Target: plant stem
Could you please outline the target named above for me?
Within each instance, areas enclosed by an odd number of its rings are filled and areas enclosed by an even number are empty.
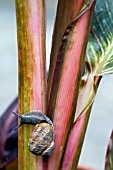
[[[31,110],[39,110],[45,113],[46,103],[45,104],[46,84],[45,77],[46,73],[45,68],[45,7],[44,0],[17,0],[16,3],[17,28],[18,46],[18,52],[19,68],[18,72],[19,72],[19,113],[21,115]],[[32,126],[28,125],[24,125],[19,129],[18,142],[18,170],[42,170],[43,168],[43,162],[42,157],[39,157],[35,156],[28,151],[27,146],[28,140],[30,135],[33,128]]]

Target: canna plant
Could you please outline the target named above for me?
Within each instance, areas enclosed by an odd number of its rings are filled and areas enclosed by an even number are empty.
[[[90,24],[95,1],[77,1],[73,2],[77,8],[76,15],[71,11],[72,5],[70,6],[70,1],[64,2],[59,0],[58,9],[62,4],[69,6],[69,19],[66,18],[65,24],[67,27],[63,29],[64,34],[61,37],[60,47],[58,51],[57,59],[52,57],[51,63],[56,63],[56,67],[49,71],[49,75],[51,75],[48,81],[48,89],[52,89],[47,91],[47,97],[48,105],[46,105],[46,100],[45,93],[46,95],[45,66],[45,47],[44,42],[45,38],[44,9],[44,2],[35,0],[36,1],[24,1],[16,0],[17,22],[18,47],[19,55],[19,105],[18,110],[20,114],[24,114],[30,110],[40,110],[53,120],[55,131],[55,146],[54,150],[52,154],[48,159],[44,159],[41,157],[37,157],[30,153],[27,148],[27,142],[33,128],[28,125],[20,128],[19,133],[19,139],[18,165],[18,169],[50,169],[59,169],[61,165],[61,161],[69,131],[73,123],[78,94],[79,85],[81,74],[82,66],[85,56],[85,52]],[[67,8],[65,15],[67,16],[68,10]],[[84,30],[81,30],[84,24]],[[51,72],[54,72],[54,75],[52,76]],[[79,43],[79,48],[77,51],[78,45]],[[58,35],[58,32],[54,34]],[[77,164],[73,166],[77,166]],[[66,89],[65,91],[64,86]]]
[[[19,71],[19,85],[18,108],[19,115],[21,115],[31,110],[39,110],[48,116],[53,122],[55,131],[54,136],[55,146],[52,155],[47,157],[35,156],[28,151],[27,146],[27,142],[34,127],[31,125],[26,125],[21,127],[18,132],[18,169],[31,170],[73,170],[77,169],[78,162],[80,155],[86,130],[95,96],[100,82],[103,75],[109,74],[113,73],[113,11],[112,12],[113,4],[112,0],[96,0],[59,0],[58,3],[57,11],[53,36],[49,71],[47,81],[46,78],[46,64],[45,53],[46,49],[45,44],[46,37],[45,30],[45,5],[44,0],[16,0],[17,27],[18,45]]]

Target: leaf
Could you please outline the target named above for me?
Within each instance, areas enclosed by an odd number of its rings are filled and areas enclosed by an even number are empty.
[[[66,142],[67,136],[71,126],[72,126],[75,112],[76,105],[78,94],[79,82],[80,82],[82,66],[84,59],[85,55],[85,51],[87,42],[87,38],[91,20],[94,3],[96,1],[94,1],[88,6],[85,5],[84,11],[80,12],[78,16],[69,24],[64,33],[62,40],[62,44],[60,48],[58,53],[56,65],[54,73],[53,81],[52,85],[50,98],[48,110],[48,114],[53,120],[54,125],[55,129],[55,147],[51,157],[49,157],[47,164],[47,168],[56,170],[60,168],[60,165]],[[83,27],[84,24],[84,29]]]
[[[79,158],[85,134],[85,130],[86,130],[93,102],[99,85],[101,79],[102,71],[105,73],[110,74],[112,71],[112,54],[113,50],[112,45],[112,37],[111,30],[113,30],[113,26],[111,27],[113,23],[111,20],[112,16],[113,18],[113,13],[111,9],[113,8],[113,2],[109,0],[107,1],[98,0],[96,4],[96,6],[93,18],[92,23],[87,50],[85,61],[85,74],[83,69],[83,76],[81,80],[81,84],[80,86],[78,98],[74,124],[69,136],[65,153],[64,152],[63,168],[65,169],[66,166],[70,168],[71,166],[71,169],[74,165],[74,161],[76,165],[76,162]],[[111,28],[111,29],[108,29],[108,27]],[[106,65],[107,71],[105,68]],[[74,152],[70,152],[70,150],[72,151]]]
[[[112,170],[113,168],[113,129],[112,131],[109,142],[106,155],[105,166],[105,170]]]
[[[83,77],[82,77],[78,100],[77,105],[75,121],[79,115],[83,112],[88,109],[89,106],[93,103],[96,93],[97,87],[102,75],[110,74],[113,73],[113,9],[112,11],[113,6],[113,2],[111,0],[107,0],[101,1],[103,0],[98,0],[96,4],[94,15],[93,17],[91,29],[88,42],[85,61],[85,73]]]
[[[18,99],[16,98],[6,110],[2,115],[0,118],[0,168],[2,168],[2,167],[7,165],[9,163],[17,159],[18,153],[18,132],[14,133],[13,131],[16,126],[17,126],[18,122],[17,117],[16,117],[11,113],[13,112],[17,112],[18,104]],[[13,146],[12,144],[13,141]]]
[[[94,72],[94,76],[97,76],[109,74],[113,73],[113,9],[113,1],[109,0],[103,0],[105,1],[99,0],[96,5],[95,12],[93,18],[93,23],[91,29],[88,45],[87,49],[87,53],[86,62],[88,63],[90,70],[90,71]]]
[[[74,20],[77,16],[79,17],[82,13],[83,12],[88,8],[90,8],[90,6],[93,2],[95,0],[64,0],[59,0],[58,3],[57,13],[56,18],[54,30],[53,34],[52,45],[50,60],[50,64],[48,78],[48,84],[47,82],[48,88],[48,96],[47,94],[48,102],[49,102],[50,95],[51,89],[53,78],[55,68],[56,64],[57,57],[59,49],[62,43],[62,37],[68,25],[74,21]],[[82,9],[83,4],[84,2],[84,6]]]
[[[82,115],[78,117],[77,121],[74,123],[73,127],[70,132],[66,147],[65,154],[64,152],[64,157],[62,166],[62,170],[72,170],[77,169],[77,165],[78,163],[79,157],[81,150],[81,146],[83,143],[84,136],[86,131],[86,127],[88,127],[84,125],[88,122],[89,118],[89,114],[86,113],[88,112],[84,112],[84,114],[82,114]],[[90,106],[89,112],[90,114],[91,108]]]

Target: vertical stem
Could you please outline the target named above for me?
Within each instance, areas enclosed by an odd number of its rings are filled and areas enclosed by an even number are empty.
[[[45,113],[45,108],[46,102],[45,104],[46,84],[45,77],[46,73],[45,68],[45,11],[44,0],[16,0],[16,4],[17,24],[18,48],[19,71],[19,114],[23,114],[31,110],[39,110]],[[29,137],[33,128],[32,126],[28,125],[24,125],[19,129],[18,152],[18,170],[42,170],[43,168],[43,162],[42,157],[39,157],[35,156],[29,152],[27,148],[28,142]]]

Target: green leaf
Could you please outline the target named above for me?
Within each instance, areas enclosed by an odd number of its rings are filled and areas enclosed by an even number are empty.
[[[113,73],[113,9],[113,1],[109,0],[97,0],[97,2],[94,15],[93,17],[93,21],[90,34],[89,39],[87,50],[87,54],[86,61],[88,64],[91,72],[92,71],[94,74],[94,76],[97,76],[109,74]]]
[[[113,9],[113,1],[109,0],[97,0],[97,1],[93,18],[89,38],[86,54],[85,63],[85,73],[83,77],[82,77],[78,100],[77,104],[76,115],[75,120],[81,114],[88,109],[93,102],[96,94],[97,87],[99,82],[100,76],[113,73]]]

